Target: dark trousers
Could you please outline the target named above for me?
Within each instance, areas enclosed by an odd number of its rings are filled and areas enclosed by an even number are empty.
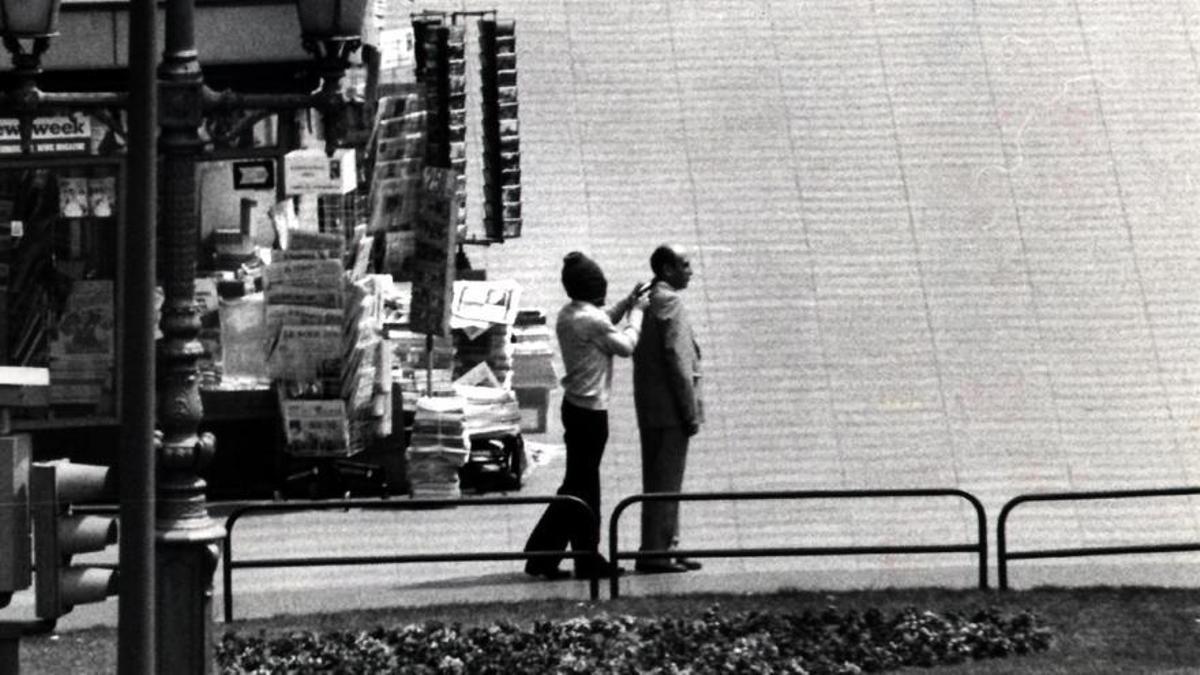
[[[556,494],[578,497],[588,505],[596,516],[595,521],[575,504],[557,503],[549,505],[527,540],[524,550],[565,550],[568,542],[574,551],[597,551],[600,537],[599,522],[601,500],[599,471],[609,432],[607,411],[585,409],[564,401],[561,409],[566,449],[566,475]],[[557,567],[562,558],[541,558],[530,562],[530,566],[543,569]],[[576,569],[585,568],[590,562],[576,559]]]
[[[647,493],[677,493],[681,491],[689,442],[689,438],[683,427],[640,428],[640,436],[643,465],[643,491]],[[651,501],[642,503],[641,516],[641,550],[665,550],[677,548],[679,539],[679,503],[675,501]]]

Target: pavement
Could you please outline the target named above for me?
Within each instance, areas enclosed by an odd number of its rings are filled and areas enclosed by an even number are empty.
[[[234,570],[234,619],[335,612],[343,610],[561,598],[590,602],[588,583],[572,579],[549,582],[526,577],[519,561],[430,563]],[[476,507],[392,512],[340,511],[245,517],[237,523],[233,540],[235,559],[520,550],[542,507],[526,506],[502,509]],[[706,558],[704,570],[689,573],[648,575],[631,572],[620,579],[621,596],[697,593],[763,593],[786,589],[839,590],[909,587],[976,588],[979,580],[976,554],[861,556]],[[1009,564],[1012,588],[1028,588],[1039,585],[1122,585],[1193,586],[1197,556],[1185,553],[1134,557],[1020,561]],[[754,538],[740,543],[727,541],[723,528],[708,528],[699,512],[685,512],[685,544],[692,548],[828,545],[806,538],[804,518],[778,518],[759,525]],[[541,436],[539,458],[518,495],[552,494],[562,477],[562,449]],[[59,632],[99,625],[116,626],[117,599],[77,607],[58,622]],[[33,618],[33,593],[18,593],[5,613],[5,619]],[[622,517],[620,550],[637,549],[636,507]],[[214,573],[213,619],[220,623],[224,614],[223,568]],[[222,521],[235,503],[213,503],[210,513]],[[76,560],[113,561],[112,550]],[[989,586],[997,587],[994,554],[989,561]],[[899,532],[877,543],[902,543],[907,533]],[[600,603],[610,597],[609,584],[601,583]],[[606,509],[618,498],[606,489]],[[939,543],[966,543],[942,538]],[[632,560],[621,561],[631,571]]]

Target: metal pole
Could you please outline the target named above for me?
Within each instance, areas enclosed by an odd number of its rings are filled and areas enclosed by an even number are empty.
[[[148,675],[155,672],[154,596],[155,592],[154,546],[155,449],[154,442],[154,318],[156,189],[156,55],[155,0],[133,0],[130,5],[129,58],[129,136],[127,189],[128,219],[121,235],[125,303],[123,307],[121,416],[119,477],[122,536],[119,550],[120,590],[118,618],[118,671],[123,675]]]
[[[19,647],[23,628],[23,624],[10,622],[0,622],[0,673],[12,675],[19,675],[20,669]]]
[[[203,414],[198,384],[197,360],[203,350],[198,340],[200,321],[194,297],[199,232],[195,168],[202,145],[198,129],[203,120],[204,86],[194,41],[194,0],[169,0],[166,4],[164,55],[159,72],[161,109],[160,147],[163,154],[163,225],[161,274],[165,292],[161,324],[163,335],[158,352],[158,415],[162,436],[158,470],[157,549],[157,671],[179,675],[213,672],[212,604],[213,578],[225,529],[207,513],[204,482],[198,474],[210,463],[216,447],[212,435],[197,433]]]

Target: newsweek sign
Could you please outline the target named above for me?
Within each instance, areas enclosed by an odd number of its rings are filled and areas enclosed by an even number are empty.
[[[85,114],[73,114],[56,116],[36,117],[32,119],[32,151],[36,153],[90,153],[92,138],[92,119]],[[15,118],[0,118],[0,154],[17,154],[21,152],[20,122]]]

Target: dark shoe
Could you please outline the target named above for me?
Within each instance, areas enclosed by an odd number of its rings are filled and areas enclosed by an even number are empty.
[[[599,565],[576,569],[575,574],[575,579],[585,579],[589,580],[595,578],[603,579],[623,576],[626,570],[622,567],[606,562]]]
[[[689,571],[689,568],[676,562],[668,561],[647,561],[635,563],[635,570],[640,573],[647,574],[680,573]]]
[[[702,569],[703,565],[699,561],[687,558],[675,558],[674,563],[683,567],[690,571],[694,571]]]
[[[525,573],[534,577],[540,577],[546,580],[551,581],[565,579],[571,575],[568,571],[556,567],[542,567],[527,564],[525,567]]]

